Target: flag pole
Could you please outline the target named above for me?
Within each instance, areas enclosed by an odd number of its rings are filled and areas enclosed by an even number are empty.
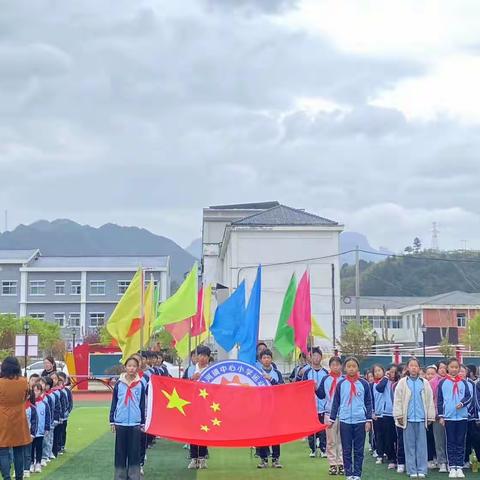
[[[141,271],[141,283],[140,294],[141,298],[140,299],[140,303],[141,307],[140,312],[141,327],[140,332],[140,351],[144,350],[143,349],[144,343],[144,313],[145,315],[144,308],[144,270],[142,266]]]

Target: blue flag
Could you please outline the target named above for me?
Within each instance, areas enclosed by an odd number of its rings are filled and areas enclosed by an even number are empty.
[[[245,313],[245,281],[242,282],[231,296],[216,308],[214,319],[210,329],[217,343],[226,351],[230,351],[235,344],[237,334],[239,327],[243,321]]]
[[[258,337],[260,315],[261,295],[261,266],[258,266],[256,279],[252,288],[250,296],[243,321],[240,326],[237,335],[236,342],[240,345],[240,349],[238,359],[251,364],[254,365],[256,361],[256,352]]]

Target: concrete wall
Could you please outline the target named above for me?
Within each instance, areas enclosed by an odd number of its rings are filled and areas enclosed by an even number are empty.
[[[19,309],[20,293],[21,283],[20,278],[19,265],[14,265],[6,264],[4,265],[0,265],[0,313],[15,313],[17,316],[19,313]],[[2,286],[2,281],[17,281],[17,292],[15,296],[10,296],[2,295],[1,284]]]

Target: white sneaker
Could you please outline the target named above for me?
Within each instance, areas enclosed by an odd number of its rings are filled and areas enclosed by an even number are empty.
[[[456,472],[457,476],[456,478],[465,478],[465,474],[464,474],[462,469],[461,468],[457,468]]]
[[[436,463],[433,461],[429,461],[428,464],[428,468],[429,470],[436,469],[437,467]]]
[[[464,463],[463,468],[466,469],[470,469],[471,466],[469,461],[468,461]]]
[[[418,478],[418,475],[416,474],[412,474],[408,477],[413,478]]]
[[[316,453],[314,452],[310,452],[309,456],[310,458],[314,458],[316,457]]]
[[[452,468],[449,473],[449,477],[447,478],[458,478],[457,475],[457,470],[454,468]]]
[[[321,451],[320,453],[320,457],[323,458],[327,458],[327,456],[328,456],[326,452]]]
[[[56,459],[56,456],[52,453],[49,458],[51,459],[49,460],[53,460]]]
[[[378,456],[378,455],[377,451],[373,451],[372,456],[373,458],[377,458]]]
[[[391,470],[395,469],[397,466],[397,465],[393,463],[389,463],[388,465],[388,469]]]
[[[42,459],[40,464],[42,467],[46,467],[47,465],[47,461],[44,459]]]
[[[190,469],[197,469],[198,467],[198,463],[197,459],[191,459],[190,463],[189,463],[187,468]]]
[[[30,478],[30,470],[25,470],[23,476],[25,478]]]
[[[41,464],[37,463],[35,466],[34,471],[36,473],[41,473],[42,469]]]
[[[447,467],[445,463],[441,463],[443,464],[440,464],[439,469],[439,473],[447,473]]]
[[[144,476],[144,466],[140,466],[140,475],[143,476]]]
[[[399,473],[404,473],[405,469],[405,465],[401,464],[400,463],[397,467],[396,472]]]
[[[30,469],[30,473],[34,473],[35,472],[35,468],[34,464],[31,464]]]
[[[418,478],[422,478],[422,479],[426,478],[426,475],[422,473],[420,473],[416,476],[418,476]]]
[[[375,460],[375,464],[382,464],[382,459],[381,457],[377,457],[376,462]]]
[[[207,460],[204,458],[200,458],[198,468],[201,469],[207,469],[208,467]]]

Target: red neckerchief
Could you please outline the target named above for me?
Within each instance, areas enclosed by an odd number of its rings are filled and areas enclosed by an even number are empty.
[[[127,392],[125,398],[124,404],[127,405],[130,399],[133,398],[132,389],[137,386],[140,382],[140,380],[138,380],[131,383],[131,384],[127,386]]]
[[[350,390],[349,405],[351,404],[354,396],[356,396],[357,392],[356,385],[355,386],[356,381],[358,381],[360,377],[361,376],[357,373],[355,377],[351,378],[348,376],[345,377],[348,382],[350,382]]]
[[[374,383],[375,385],[381,382],[385,377],[383,377],[379,379],[374,379]]]
[[[25,406],[26,411],[27,409],[33,407],[32,402],[31,404],[30,400],[26,400],[25,405]]]
[[[43,402],[44,398],[43,394],[42,396],[41,396],[37,398],[36,397],[35,403],[39,403]]]
[[[329,393],[331,399],[334,393],[335,392],[339,377],[341,376],[341,373],[335,374],[332,372],[329,373],[329,374],[333,379],[332,384],[330,388]]]
[[[143,370],[138,370],[138,374],[141,379],[144,375],[144,374]]]
[[[462,378],[458,375],[455,377],[450,376],[452,375],[447,375],[446,378],[451,381],[453,382],[453,392],[454,396],[457,396],[459,394],[459,390],[458,383],[462,381]]]

